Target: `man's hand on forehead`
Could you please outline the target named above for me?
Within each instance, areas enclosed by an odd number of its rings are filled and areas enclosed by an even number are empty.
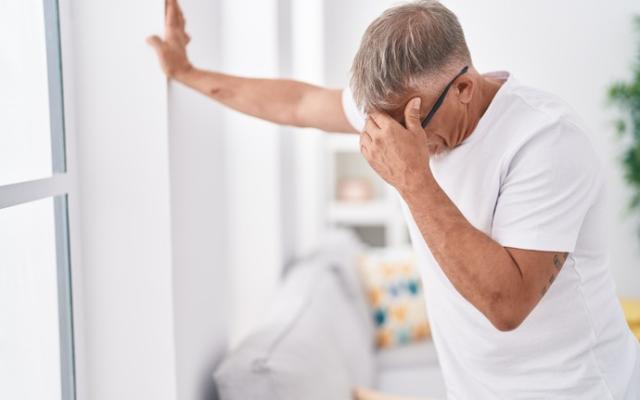
[[[416,97],[405,106],[403,115],[406,122],[406,128],[385,111],[375,110],[369,113],[367,119],[364,130],[360,133],[360,146],[361,152],[373,169],[387,182],[401,191],[419,183],[427,173],[429,153],[423,130],[420,123],[420,98]]]

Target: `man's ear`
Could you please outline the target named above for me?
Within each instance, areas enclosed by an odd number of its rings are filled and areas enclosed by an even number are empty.
[[[470,76],[462,75],[455,83],[455,88],[458,94],[458,98],[461,103],[465,104],[469,104],[475,92],[477,86],[475,80]]]

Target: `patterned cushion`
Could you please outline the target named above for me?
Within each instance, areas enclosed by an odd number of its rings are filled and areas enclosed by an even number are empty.
[[[420,277],[416,269],[416,259],[412,248],[396,248],[369,249],[360,254],[358,261],[358,269],[367,294],[371,311],[376,328],[376,340],[378,347],[385,348],[414,342],[426,339],[430,336],[430,329],[428,324]]]

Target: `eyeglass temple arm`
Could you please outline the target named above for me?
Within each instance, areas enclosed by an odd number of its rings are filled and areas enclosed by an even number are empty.
[[[457,78],[466,73],[469,67],[465,66],[447,85],[442,93],[428,114],[424,119],[422,123],[422,127],[424,128],[426,124],[437,110],[440,106],[444,99],[450,87],[454,82]]]

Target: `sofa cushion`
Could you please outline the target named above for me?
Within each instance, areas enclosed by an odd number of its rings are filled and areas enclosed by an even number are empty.
[[[428,338],[430,333],[422,287],[422,282],[416,267],[416,258],[413,249],[407,246],[367,250],[359,258],[357,264],[366,292],[370,307],[371,314],[376,323],[376,343],[381,348],[385,348],[423,341]]]
[[[292,268],[284,281],[271,310],[258,328],[227,355],[213,374],[221,400],[274,400],[325,399],[350,400],[353,386],[373,386],[375,366],[371,336],[362,322],[362,317],[350,294],[346,292],[343,276],[336,264],[330,265],[321,257],[313,257]]]

